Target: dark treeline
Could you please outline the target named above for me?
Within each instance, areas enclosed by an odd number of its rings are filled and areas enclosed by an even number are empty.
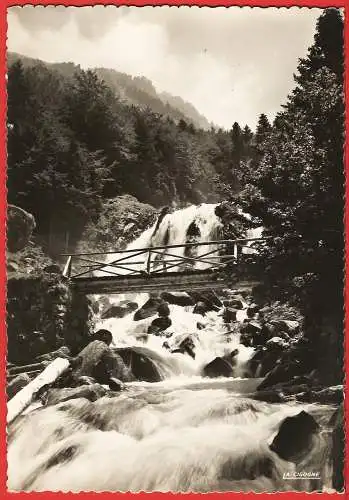
[[[300,60],[295,78],[295,87],[267,134],[259,140],[259,150],[254,168],[249,169],[249,178],[238,199],[250,213],[262,221],[268,235],[272,236],[263,257],[263,277],[270,284],[269,290],[276,298],[297,301],[304,315],[307,337],[317,349],[314,358],[315,367],[328,381],[337,382],[341,379],[343,363],[343,314],[344,210],[344,149],[343,48],[343,20],[339,10],[327,9],[318,20],[314,43],[309,50],[306,58]]]
[[[104,200],[129,193],[141,201],[157,207],[171,202],[186,203],[214,202],[239,191],[246,181],[248,165],[256,150],[253,132],[247,127],[241,128],[236,122],[230,131],[197,129],[189,120],[174,120],[167,116],[157,114],[149,108],[131,105],[121,101],[112,89],[92,71],[84,71],[78,68],[73,77],[68,77],[41,63],[26,67],[20,60],[11,65],[8,72],[8,200],[34,214],[37,223],[37,231],[44,247],[60,251],[69,233],[71,249],[79,238],[85,226],[97,220]],[[266,117],[262,115],[259,128],[269,126]],[[261,129],[255,136],[258,143],[263,133]]]

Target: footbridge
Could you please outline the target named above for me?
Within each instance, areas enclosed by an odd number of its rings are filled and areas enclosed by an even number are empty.
[[[216,289],[233,285],[237,288],[250,288],[259,282],[251,279],[251,273],[241,273],[242,269],[249,269],[246,265],[247,258],[257,254],[256,247],[264,243],[267,238],[242,239],[198,242],[182,244],[110,251],[102,253],[93,252],[89,253],[63,254],[67,258],[63,274],[75,291],[87,294],[114,294],[132,292],[155,292],[175,290],[180,291],[191,290]]]

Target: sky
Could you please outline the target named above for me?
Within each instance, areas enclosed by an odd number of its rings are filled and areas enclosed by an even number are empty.
[[[260,113],[266,113],[271,120],[280,109],[294,85],[293,76],[297,68],[298,59],[305,56],[314,36],[316,21],[321,13],[320,9],[298,8],[260,8],[151,7],[120,7],[112,6],[78,7],[38,7],[27,6],[8,8],[8,50],[50,62],[74,62],[84,68],[102,67],[113,68],[137,77],[141,75],[151,79],[157,90],[170,92],[193,104],[211,123],[229,129],[235,121],[254,128]]]

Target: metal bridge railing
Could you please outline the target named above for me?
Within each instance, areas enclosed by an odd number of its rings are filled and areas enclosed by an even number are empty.
[[[128,275],[155,276],[161,273],[212,270],[217,270],[225,267],[229,264],[237,264],[243,253],[253,253],[253,243],[262,242],[267,238],[252,238],[248,239],[222,240],[197,243],[192,243],[121,250],[113,251],[70,254],[63,254],[67,259],[63,273],[63,277],[75,279],[85,277],[112,276],[119,277]],[[112,259],[106,263],[106,256]],[[211,247],[207,252],[204,248]]]

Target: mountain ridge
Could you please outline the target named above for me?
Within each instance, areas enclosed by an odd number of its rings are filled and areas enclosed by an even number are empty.
[[[133,76],[111,68],[97,67],[91,69],[111,88],[120,99],[131,105],[142,107],[148,107],[157,113],[168,116],[177,122],[183,120],[191,123],[198,128],[204,129],[208,129],[212,126],[205,116],[199,113],[195,106],[181,98],[170,93],[157,91],[152,81],[143,76]],[[71,78],[76,71],[82,71],[81,66],[72,62],[51,63],[43,60],[30,57],[14,52],[7,52],[7,66],[9,67],[20,59],[25,67],[41,64],[57,71],[67,78]]]

